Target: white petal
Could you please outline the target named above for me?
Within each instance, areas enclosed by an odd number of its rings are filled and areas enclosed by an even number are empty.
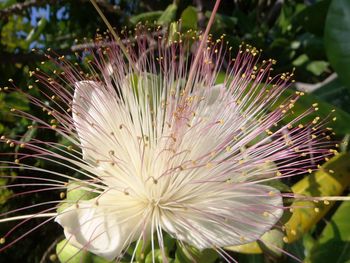
[[[63,227],[66,238],[71,244],[79,248],[84,249],[110,260],[117,258],[129,244],[139,238],[142,232],[143,226],[142,219],[137,210],[137,205],[130,203],[131,206],[129,210],[122,207],[113,207],[112,203],[125,202],[125,200],[118,200],[115,195],[111,201],[110,194],[106,197],[103,195],[98,198],[98,205],[96,205],[96,199],[85,201],[80,201],[78,207],[73,205],[66,209],[57,216],[55,220]]]
[[[96,129],[96,126],[103,130],[104,126],[103,115],[106,112],[105,105],[108,100],[105,92],[101,91],[102,86],[98,83],[93,81],[82,81],[75,83],[75,90],[73,104],[73,121],[79,137],[84,159],[91,161],[95,161],[102,158],[96,148],[101,145],[101,139],[106,139],[103,132]]]
[[[260,185],[246,185],[244,189],[236,188],[233,193],[218,194],[212,198],[204,196],[202,200],[189,205],[182,211],[176,211],[176,213],[164,212],[161,221],[164,229],[175,237],[192,245],[200,249],[209,248],[214,246],[223,247],[233,245],[238,245],[254,241],[261,237],[264,233],[271,229],[280,218],[283,212],[282,205],[282,199],[278,191],[271,187]],[[268,195],[272,190],[276,194]]]

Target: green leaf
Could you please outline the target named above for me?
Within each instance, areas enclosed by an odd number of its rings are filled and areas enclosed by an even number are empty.
[[[65,263],[63,262],[78,263],[82,263],[80,262],[89,263],[93,263],[90,253],[81,249],[79,249],[73,246],[65,239],[64,239],[56,245],[56,253],[58,258],[60,262]]]
[[[1,189],[0,187],[0,205],[4,205],[7,201],[13,194],[13,192],[12,191],[2,187]]]
[[[146,255],[145,263],[161,263],[165,262],[163,260],[162,252],[161,249],[154,249],[153,254],[152,251],[148,253],[147,257]],[[153,260],[154,257],[154,262]]]
[[[164,11],[160,17],[159,18],[157,22],[157,23],[161,25],[165,25],[169,24],[175,20],[176,16],[177,9],[177,5],[175,4],[170,4]]]
[[[201,251],[193,247],[187,245],[183,245],[178,242],[177,243],[177,249],[175,253],[175,262],[173,263],[190,263],[194,262],[209,263],[214,263],[218,257],[218,253],[215,250],[211,249],[205,249]]]
[[[340,78],[346,86],[350,89],[350,44],[350,0],[332,0],[327,16],[325,28],[325,34],[324,38],[326,51],[327,55],[332,66],[338,74]]]
[[[140,22],[143,23],[147,22],[151,22],[151,23],[158,20],[161,16],[163,13],[163,11],[150,11],[152,12],[147,12],[136,15],[130,17],[129,22],[135,25]]]
[[[350,202],[343,202],[337,210],[332,219],[328,222],[316,244],[311,251],[310,256],[306,262],[312,262],[325,263],[332,262],[337,263],[350,262],[350,226],[349,222],[350,208]]]
[[[317,76],[319,76],[323,73],[328,69],[329,63],[326,61],[313,61],[307,64],[306,69],[312,73]]]
[[[295,66],[300,66],[304,64],[309,61],[309,57],[305,54],[303,54],[299,56],[291,63]]]
[[[85,186],[83,182],[78,182],[70,181],[68,184],[67,188],[66,199],[61,202],[58,206],[57,208],[57,212],[60,213],[73,204],[77,201],[82,200],[89,200],[94,198],[99,195],[93,191],[95,190],[90,187],[92,186],[86,185]]]
[[[309,196],[337,196],[341,194],[348,185],[350,185],[350,154],[339,154],[327,162],[316,172],[304,178],[291,187],[294,193]],[[325,203],[320,202],[316,203],[311,201],[295,201],[293,207],[294,207],[292,216],[289,221],[285,224],[287,241],[290,243],[295,241],[301,237],[304,233],[308,231],[327,213],[334,203],[335,202]]]
[[[311,113],[301,121],[305,123],[311,121],[316,117],[323,119],[330,116],[327,126],[333,128],[337,135],[345,135],[346,133],[350,133],[350,114],[330,104],[319,99],[311,94],[306,94],[300,97],[295,103],[293,109],[292,109],[294,113],[290,115],[286,115],[284,119],[285,122],[291,122],[295,117],[300,115],[312,106],[312,104],[317,103],[318,111]],[[288,88],[280,97],[279,103],[282,103],[282,101],[292,95],[294,91]],[[331,120],[334,118],[335,122]]]
[[[91,259],[91,263],[112,263],[116,262],[115,260],[111,260],[111,261],[96,255],[90,253],[91,255],[90,254]],[[118,261],[118,263],[125,263],[129,261],[127,261]]]
[[[350,107],[349,109],[350,101],[350,89],[347,89],[341,82],[337,76],[336,78],[312,92],[313,95],[322,100],[326,102],[334,105],[341,109],[350,113]]]
[[[186,31],[191,29],[196,30],[197,28],[197,13],[196,8],[192,6],[189,6],[182,12],[181,17],[181,27],[183,31]]]
[[[297,15],[296,19],[307,31],[311,33],[319,36],[323,36],[325,23],[328,9],[331,1],[329,0],[322,0],[324,1],[319,1],[309,6],[303,10]]]
[[[246,243],[248,244],[239,245],[235,246],[225,247],[225,249],[245,254],[260,254],[264,252],[272,256],[280,256],[282,252],[281,248],[282,249],[284,245],[283,240],[283,235],[284,235],[282,231],[277,229],[272,229],[264,234],[261,239],[261,241]]]
[[[350,157],[350,154],[340,154],[323,165],[320,170],[302,179],[293,186],[292,189],[293,193],[302,195],[313,196],[336,196],[341,194],[348,185],[350,185],[350,164],[348,161]],[[296,241],[301,237],[327,213],[334,203],[326,204],[316,203],[309,201],[295,201],[294,211],[291,217],[285,225],[286,237],[289,244]],[[274,229],[267,232],[262,236],[262,240],[264,243],[253,242],[238,246],[227,247],[226,249],[243,253],[260,254],[264,252],[271,254],[277,255],[278,249],[276,251],[276,247],[282,248],[283,247],[281,231],[276,233]],[[318,207],[319,211],[315,212],[314,208]],[[306,243],[303,244],[307,247],[310,246]],[[309,238],[308,243],[311,243]]]
[[[36,28],[34,28],[30,31],[25,40],[29,49],[29,45],[34,41],[38,39],[45,28],[47,21],[44,17],[39,20],[39,21]]]
[[[80,182],[72,182],[72,181],[68,183],[67,190],[67,200],[71,202],[82,200],[89,200],[97,196],[98,194],[92,191],[94,190],[88,185],[84,185],[84,183]]]

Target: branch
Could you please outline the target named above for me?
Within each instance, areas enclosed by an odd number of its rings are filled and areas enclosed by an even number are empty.
[[[19,63],[26,63],[31,62],[43,61],[48,59],[46,55],[40,52],[22,53],[18,53],[2,52],[0,50],[0,64]],[[101,43],[101,44],[93,42],[88,42],[90,43],[85,43],[73,45],[69,48],[63,49],[53,49],[54,53],[58,56],[74,54],[76,52],[87,50],[93,50],[103,46],[110,45],[106,42]],[[162,31],[157,31],[149,35],[149,37],[153,38],[157,38],[159,35],[164,34],[164,30]],[[125,38],[120,41],[124,44],[128,44],[136,39],[131,39]],[[111,45],[115,45],[112,41],[110,44]],[[152,43],[151,38],[148,42]]]
[[[15,14],[21,14],[26,10],[32,7],[36,7],[45,5],[50,4],[48,5],[53,5],[60,2],[70,2],[67,0],[62,0],[64,1],[56,0],[28,0],[28,1],[21,3],[17,3],[9,7],[0,10],[0,20],[4,20],[8,18],[8,16]],[[106,1],[102,0],[97,0],[97,2],[100,6],[105,12],[114,13],[119,13],[120,11],[119,7],[111,4]],[[79,0],[80,2],[84,3],[88,3],[91,1],[87,0]]]
[[[332,73],[331,75],[326,78],[326,79],[321,82],[313,84],[308,83],[296,82],[295,85],[296,89],[300,91],[303,91],[309,93],[313,92],[325,85],[329,83],[337,78],[337,74],[336,73]]]

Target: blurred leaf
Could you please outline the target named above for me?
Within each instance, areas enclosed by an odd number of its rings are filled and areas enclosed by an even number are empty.
[[[147,263],[162,263],[167,261],[163,261],[163,258],[161,249],[154,249],[154,251],[149,252],[147,256],[146,257],[144,262]],[[154,261],[153,259],[154,257]]]
[[[314,239],[309,232],[308,233],[304,233],[304,235],[299,239],[297,241],[290,244],[285,244],[284,249],[289,253],[300,260],[304,262],[305,257],[309,254],[315,243]],[[285,263],[296,263],[295,259],[291,257],[287,257],[285,261]]]
[[[90,252],[91,262],[92,263],[114,263],[117,261],[113,260],[108,260],[99,256],[95,255],[91,253]],[[123,261],[118,261],[118,263],[126,263],[130,261],[125,261],[121,260]],[[83,263],[85,263],[84,261]]]
[[[2,187],[0,189],[0,205],[2,205],[6,203],[8,199],[12,196],[13,192],[12,191]]]
[[[152,12],[147,12],[136,15],[130,17],[129,22],[135,25],[140,22],[143,23],[148,22],[152,23],[160,18],[163,13],[163,11],[150,11]]]
[[[303,51],[308,56],[310,60],[323,60],[327,59],[325,52],[324,41],[325,40],[321,37],[317,36],[310,33],[304,33],[297,37],[297,39],[301,44],[302,53]]]
[[[350,226],[349,222],[350,208],[350,202],[343,202],[340,206],[336,211],[329,223],[328,222],[316,244],[311,251],[311,253],[306,262],[328,263],[329,262],[350,262]]]
[[[309,61],[309,57],[305,54],[303,54],[301,55],[294,60],[293,63],[294,66],[300,66],[304,64]]]
[[[251,255],[245,254],[238,254],[236,255],[235,256],[235,260],[240,263],[266,263],[266,261],[264,255],[260,254],[249,254]]]
[[[181,17],[181,27],[183,31],[186,31],[191,29],[196,30],[197,28],[197,12],[196,8],[192,6],[189,6],[182,12]]]
[[[323,36],[324,31],[324,27],[328,9],[331,1],[329,0],[322,0],[324,1],[319,1],[309,6],[299,13],[296,18],[299,23],[309,32],[316,35],[321,36]]]
[[[314,74],[314,75],[319,76],[323,73],[328,69],[329,63],[325,61],[313,61],[307,64],[306,69]]]
[[[326,102],[320,100],[311,94],[306,94],[300,97],[294,105],[293,109],[292,109],[294,113],[290,115],[286,115],[284,119],[286,123],[292,121],[295,117],[300,115],[304,112],[311,107],[312,104],[317,103],[318,111],[314,112],[310,114],[301,121],[306,122],[312,121],[315,117],[319,117],[324,120],[326,117],[331,116],[328,120],[327,126],[333,128],[337,135],[343,135],[350,132],[350,114]],[[287,89],[280,97],[280,103],[294,93],[294,90]],[[330,120],[336,117],[335,121]],[[331,111],[336,110],[333,112]]]
[[[5,8],[16,3],[16,0],[4,0],[0,1],[0,8]]]
[[[1,34],[1,44],[5,46],[8,51],[13,51],[17,49],[18,48],[26,50],[28,47],[25,37],[29,34],[28,33],[32,28],[29,22],[24,19],[20,16],[15,16],[13,15],[9,17],[9,21],[2,27]]]
[[[225,34],[225,30],[227,30],[232,31],[237,25],[237,21],[238,21],[237,17],[231,16],[226,15],[217,13],[215,16],[215,18],[214,22],[212,26],[211,32],[215,33],[215,37],[219,37],[223,34]],[[238,39],[237,34],[236,36],[232,35],[226,37],[231,39],[231,45],[232,43],[233,37],[237,38],[237,47],[241,42],[242,41]],[[205,16],[208,20],[213,12],[207,11],[205,12]]]
[[[187,245],[183,245],[178,242],[177,243],[177,247],[175,255],[175,263],[190,263],[194,262],[209,263],[214,263],[218,257],[218,253],[215,250],[211,249],[205,249],[201,251],[193,247]]]
[[[337,196],[341,194],[348,185],[350,185],[350,154],[339,154],[326,163],[317,171],[301,180],[291,187],[295,194],[310,196]],[[289,243],[296,241],[298,239],[313,226],[327,213],[334,203],[325,204],[320,202],[316,203],[311,201],[295,201],[293,205],[293,213],[291,218],[285,225],[287,238]]]
[[[350,44],[350,0],[332,0],[328,13],[325,28],[325,46],[327,55],[332,66],[338,74],[340,78],[346,86],[350,89]]]
[[[349,162],[350,154],[340,154],[323,165],[320,170],[306,177],[295,184],[292,188],[293,193],[302,195],[313,196],[336,196],[341,194],[348,185],[350,185],[350,164]],[[327,205],[308,201],[295,201],[293,206],[294,210],[292,216],[285,225],[286,231],[286,237],[289,244],[296,241],[321,219],[328,211],[335,202]],[[238,246],[227,247],[226,249],[242,253],[255,254],[260,254],[264,252],[277,255],[280,250],[276,248],[283,248],[283,233],[274,229],[265,233],[262,237],[262,242],[253,242]],[[316,206],[319,211],[315,212]]]
[[[339,108],[350,113],[350,107],[349,109],[350,101],[350,89],[347,89],[341,82],[337,76],[336,78],[312,92],[313,95],[328,103],[335,105]]]
[[[283,239],[282,239],[284,235],[283,232],[277,229],[272,229],[264,234],[261,239],[261,241],[253,242],[242,245],[226,247],[224,248],[228,250],[246,254],[260,254],[264,252],[273,256],[280,256],[282,252],[281,247],[282,249],[284,244]]]
[[[25,40],[27,44],[27,47],[28,49],[31,43],[39,38],[45,28],[47,21],[44,17],[39,20],[39,21],[36,28],[34,28],[30,31]]]
[[[165,9],[162,14],[159,18],[157,22],[157,23],[161,25],[165,25],[169,24],[175,20],[176,16],[177,9],[177,5],[175,4],[171,4]]]
[[[147,242],[147,240],[145,244],[144,245],[144,241],[141,239],[137,247],[136,246],[135,259],[139,262],[144,262],[145,258],[151,251],[151,242]]]

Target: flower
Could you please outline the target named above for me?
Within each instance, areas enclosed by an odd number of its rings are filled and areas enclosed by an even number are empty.
[[[164,51],[164,56],[160,63],[161,70],[158,74],[140,66],[138,73],[131,71],[113,47],[112,51],[116,56],[114,65],[116,69],[102,81],[76,81],[72,109],[72,120],[79,138],[83,158],[89,165],[94,180],[99,182],[100,193],[96,198],[79,202],[62,211],[55,219],[64,228],[66,237],[74,245],[113,260],[132,242],[156,233],[162,241],[162,230],[177,238],[200,249],[240,244],[256,240],[273,226],[281,216],[283,208],[282,199],[278,191],[271,187],[253,181],[274,176],[274,168],[263,164],[268,159],[277,160],[272,149],[283,147],[284,141],[255,144],[242,151],[245,145],[265,130],[277,119],[276,114],[263,114],[255,108],[245,111],[249,115],[244,118],[236,87],[247,86],[247,80],[239,75],[229,84],[215,85],[216,74],[204,69],[196,71],[196,80],[187,96],[182,89],[181,80],[186,80],[186,71],[180,72],[181,67],[170,55],[174,47]],[[271,103],[266,94],[256,98],[256,107],[262,107]],[[148,64],[145,60],[141,65],[157,63],[151,60]],[[264,152],[264,156],[256,156],[259,151]],[[263,73],[256,73],[259,80]],[[246,73],[253,74],[249,68]],[[210,73],[202,76],[201,72]],[[249,61],[249,56],[243,60]]]
[[[216,41],[209,40],[207,48],[199,48],[197,55],[191,57],[190,40],[175,40],[160,34],[151,39],[148,33],[139,32],[133,42],[127,43],[128,61],[123,55],[121,43],[109,40],[98,40],[97,50],[90,53],[89,70],[85,73],[61,57],[56,62],[61,71],[54,80],[41,71],[32,73],[46,90],[41,90],[48,98],[49,103],[27,95],[32,102],[41,107],[54,120],[47,122],[17,109],[13,112],[37,122],[45,129],[54,130],[70,143],[63,145],[34,140],[26,143],[24,147],[36,154],[23,153],[15,162],[20,164],[28,156],[53,162],[79,173],[78,177],[45,169],[48,174],[56,175],[54,187],[67,189],[67,179],[93,197],[59,201],[62,205],[57,213],[48,213],[48,217],[61,225],[68,242],[77,247],[109,259],[119,258],[132,242],[151,241],[153,248],[156,241],[164,252],[163,236],[165,232],[180,241],[200,249],[215,248],[226,257],[221,247],[244,244],[257,240],[279,222],[284,210],[283,193],[267,183],[277,178],[286,178],[308,172],[327,151],[325,144],[316,137],[322,132],[320,123],[298,124],[313,108],[285,124],[285,117],[291,114],[295,102],[301,94],[297,92],[281,101],[280,96],[289,84],[292,73],[272,77],[270,73],[275,60],[268,60],[258,64],[259,50],[249,46],[241,46],[236,59],[230,59],[230,48],[225,47],[223,38]],[[43,189],[49,189],[50,178],[30,178],[42,182]],[[219,81],[224,61],[228,61],[224,81]],[[38,167],[22,164],[22,168],[44,171]],[[11,139],[10,143],[21,145],[21,140]],[[44,212],[27,218],[45,216]]]

